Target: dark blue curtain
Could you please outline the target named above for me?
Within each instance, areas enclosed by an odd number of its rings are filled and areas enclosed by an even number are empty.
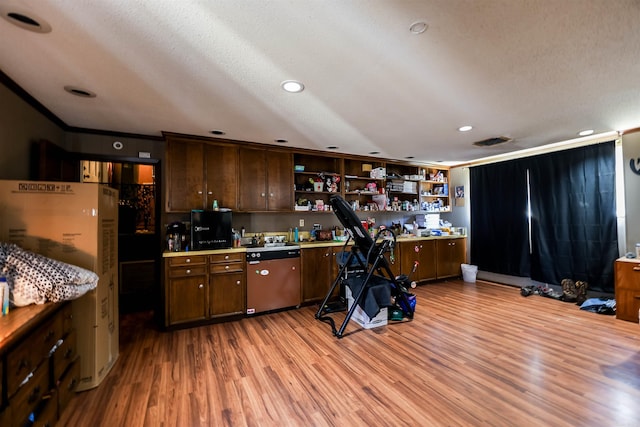
[[[525,277],[529,277],[529,244],[527,214],[527,185],[526,166],[523,159],[470,168],[471,209],[471,262],[481,270],[509,275]]]
[[[541,282],[558,285],[565,278],[588,281],[590,290],[613,292],[613,266],[618,254],[615,196],[615,154],[613,141],[564,151],[472,168],[470,172],[471,214],[471,262],[484,271],[530,278]],[[529,221],[527,213],[527,200],[528,190],[531,196],[531,235],[529,235]]]
[[[610,142],[532,157],[529,165],[532,218],[532,233],[531,278],[538,281],[557,284],[564,278],[588,281],[590,289],[607,292],[614,292],[613,275],[614,262],[618,255],[615,191],[615,162],[614,143]]]

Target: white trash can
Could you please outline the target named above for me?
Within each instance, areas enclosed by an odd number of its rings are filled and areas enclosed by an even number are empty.
[[[463,279],[464,282],[474,283],[476,282],[476,278],[478,267],[479,266],[466,264],[461,264],[461,267]]]

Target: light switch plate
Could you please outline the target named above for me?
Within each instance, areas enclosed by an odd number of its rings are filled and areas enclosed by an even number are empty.
[[[304,219],[300,219],[299,221],[299,225],[300,227],[304,227],[305,221]]]

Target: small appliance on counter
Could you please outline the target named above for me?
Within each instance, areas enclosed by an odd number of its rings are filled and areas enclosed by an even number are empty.
[[[191,210],[191,250],[197,250],[218,249],[233,248],[232,216],[231,209],[221,208],[217,210]]]
[[[167,250],[171,252],[179,252],[185,249],[186,241],[186,227],[184,223],[180,222],[173,222],[167,226],[166,234],[167,244]]]

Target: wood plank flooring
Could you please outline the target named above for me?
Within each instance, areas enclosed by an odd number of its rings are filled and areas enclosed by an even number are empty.
[[[480,281],[472,285],[457,280],[420,286],[416,289],[417,305],[415,320],[364,331],[351,321],[342,340],[332,336],[329,325],[314,319],[315,306],[253,317],[239,321],[170,332],[159,331],[148,313],[122,316],[120,356],[112,371],[98,388],[76,394],[59,422],[60,426],[473,426],[640,426],[640,325],[580,310],[576,305],[537,296],[522,297],[517,288]]]

